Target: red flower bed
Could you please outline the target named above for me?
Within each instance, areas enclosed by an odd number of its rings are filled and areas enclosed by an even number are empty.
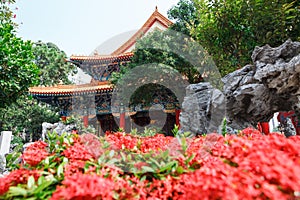
[[[109,133],[100,139],[90,134],[77,137],[70,142],[56,147],[50,151],[49,146],[57,145],[57,141],[49,141],[49,144],[38,142],[27,148],[22,157],[25,161],[24,169],[14,171],[5,177],[0,179],[0,198],[12,199],[16,197],[20,198],[23,194],[16,194],[10,188],[14,186],[21,187],[27,191],[26,197],[36,197],[42,193],[50,199],[167,199],[278,199],[300,199],[300,136],[295,136],[288,138],[278,134],[262,135],[259,131],[249,128],[242,131],[237,135],[226,135],[210,134],[201,137],[187,138],[179,138],[167,137],[158,134],[152,137],[140,137],[122,133]],[[29,176],[34,176],[35,180],[39,179],[31,189],[26,186]],[[33,188],[40,188],[44,183],[49,184],[36,192]],[[46,170],[47,176],[39,173]],[[46,176],[41,181],[38,176]]]

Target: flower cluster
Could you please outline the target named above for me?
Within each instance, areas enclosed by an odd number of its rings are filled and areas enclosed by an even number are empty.
[[[92,134],[83,134],[82,136],[81,134],[80,140],[81,144],[83,144],[85,148],[94,158],[98,158],[99,157],[103,154],[104,150],[103,150],[101,142],[100,142],[98,137]]]
[[[64,156],[71,160],[89,160],[93,158],[93,157],[85,148],[83,144],[78,143],[74,143],[73,145],[69,147],[65,150],[62,152],[62,156]]]
[[[62,181],[62,186],[57,187],[57,190],[56,190],[51,198],[51,200],[55,200],[66,199],[64,200],[73,199],[97,199],[95,198],[102,199],[112,199],[114,186],[114,182],[109,179],[97,176],[96,174],[91,175],[89,174],[83,174],[79,173],[72,176],[70,176],[66,177],[66,179]]]
[[[40,176],[40,171],[36,170],[20,169],[17,170],[13,171],[6,176],[1,178],[0,179],[0,195],[2,195],[6,193],[9,189],[10,186],[16,186],[19,184],[25,184],[30,176],[33,176],[36,181]]]
[[[48,152],[46,148],[48,146],[47,143],[46,143],[42,141],[37,141],[39,142],[36,142],[27,147],[22,156],[23,161],[24,161],[30,165],[32,166],[36,166],[37,165],[49,155]]]
[[[169,138],[167,135],[167,137],[162,134],[157,134],[154,136],[144,137],[140,137],[120,132],[114,133],[109,133],[109,131],[106,135],[106,140],[111,143],[112,147],[116,149],[124,149],[135,150],[139,152],[145,153],[150,151],[165,150],[167,146],[174,138],[169,136]]]
[[[106,135],[106,140],[111,144],[112,148],[117,149],[133,149],[137,147],[138,140],[139,139],[135,137],[130,135],[131,134],[126,134],[121,132],[113,133],[107,132]]]

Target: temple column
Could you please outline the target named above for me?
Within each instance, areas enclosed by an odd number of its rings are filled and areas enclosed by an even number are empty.
[[[62,122],[66,122],[66,116],[61,116],[61,120]]]
[[[85,128],[89,127],[88,126],[88,115],[84,115],[86,116],[83,116],[83,123]]]
[[[266,135],[268,135],[270,133],[269,124],[268,122],[259,122],[257,126],[258,126],[258,130]]]
[[[125,132],[125,112],[121,112],[123,113],[120,113],[120,128],[124,130]]]
[[[180,127],[180,122],[179,118],[181,110],[179,109],[175,109],[175,116],[176,122],[175,122],[178,127]]]
[[[123,130],[124,132],[126,127],[125,123],[126,125],[125,118],[125,109],[123,104],[121,102],[120,111],[120,122],[119,120],[120,124],[119,122],[119,128]]]

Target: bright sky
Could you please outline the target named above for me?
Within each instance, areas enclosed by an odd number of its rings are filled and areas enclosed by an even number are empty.
[[[139,29],[146,21],[154,11],[156,6],[163,15],[167,17],[167,12],[172,6],[176,5],[179,0],[94,0],[17,0],[17,3],[13,6],[19,9],[15,11],[16,15],[16,21],[19,25],[18,31],[18,35],[24,39],[35,41],[41,40],[44,42],[51,42],[55,44],[61,49],[66,52],[68,56],[73,54],[80,55],[89,55],[100,45],[114,36],[130,31]]]

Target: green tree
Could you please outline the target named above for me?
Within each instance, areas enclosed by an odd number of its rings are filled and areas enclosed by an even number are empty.
[[[59,121],[58,109],[37,101],[37,100],[31,98],[26,95],[21,95],[16,103],[12,104],[8,107],[2,110],[3,130],[13,130],[15,134],[19,134],[25,130],[28,134],[26,135],[31,135],[33,139],[37,139],[42,130],[41,123],[46,122],[53,123]],[[68,75],[76,72],[76,67],[73,65],[66,62],[66,54],[58,48],[55,44],[51,43],[44,43],[39,41],[33,44],[33,60],[40,71],[39,76],[39,85],[47,86],[57,84],[61,82],[65,84],[70,83],[68,79]]]
[[[190,30],[192,34],[200,44],[204,46],[213,57],[222,75],[224,75],[250,62],[252,52],[256,46],[260,46],[266,44],[273,46],[278,46],[289,38],[296,40],[300,39],[300,5],[299,1],[285,0],[273,0],[269,1],[253,0],[217,0],[212,1],[200,0],[193,0],[196,7],[197,17],[200,22],[197,27]]]
[[[53,123],[59,121],[58,109],[38,101],[30,97],[26,94],[20,96],[17,101],[6,108],[1,110],[2,114],[2,130],[12,130],[16,136],[17,135],[24,131],[29,135],[35,140],[37,139],[40,134],[42,129],[41,124],[45,122]],[[76,72],[75,66],[66,62],[66,54],[62,51],[55,45],[52,43],[43,43],[40,41],[33,44],[33,60],[36,64],[40,71],[39,75],[40,79],[39,81],[39,85],[47,86],[56,84],[62,82],[66,84],[71,82],[68,79],[68,75]]]
[[[14,15],[9,6],[8,5],[16,2],[14,1],[16,0],[1,0],[0,3],[0,20],[1,24],[7,23],[12,24],[15,26],[18,24],[13,23],[12,19],[14,16]]]
[[[1,21],[0,28],[0,108],[4,108],[17,100],[19,96],[27,92],[28,88],[33,85],[37,84],[38,69],[33,61],[34,57],[32,51],[32,43],[29,41],[24,41],[20,38],[15,35],[15,26],[11,19],[12,13],[6,4],[6,1],[1,1],[0,4],[1,11],[0,20]]]
[[[168,11],[168,15],[169,19],[174,20],[175,20],[175,23],[170,27],[171,29],[182,33],[189,36],[192,36],[190,30],[196,27],[199,23],[199,21],[197,15],[196,8],[193,1],[191,0],[180,0],[177,4],[177,5],[173,7]]]
[[[178,32],[172,30],[162,31],[157,30],[150,33],[145,36],[136,42],[136,46],[134,51],[134,55],[131,62],[127,67],[128,68],[121,67],[121,73],[114,73],[112,81],[114,83],[121,79],[123,74],[125,74],[128,69],[131,69],[137,66],[148,64],[155,63],[163,64],[171,67],[181,73],[186,80],[191,83],[196,83],[202,81],[201,73],[197,69],[198,66],[195,66],[195,62],[197,62],[200,66],[200,62],[197,61],[191,63],[191,59],[197,58],[202,58],[204,62],[205,57],[205,51],[192,51],[200,46],[196,45],[195,47],[195,41],[191,38],[185,35]]]
[[[55,44],[51,43],[44,43],[40,41],[37,42],[33,44],[33,51],[35,58],[35,64],[39,67],[40,71],[40,83],[38,84],[45,86],[49,86],[57,84],[63,82],[61,83],[67,84],[71,83],[68,77],[69,75],[73,75],[77,72],[76,67],[76,66],[66,61],[67,57],[65,53],[56,46]]]
[[[116,85],[118,92],[115,99],[120,101],[116,104],[127,103],[129,99],[129,107],[133,107],[136,105],[150,106],[157,103],[153,99],[159,99],[165,103],[169,100],[173,103],[183,101],[183,97],[187,83],[197,83],[204,80],[212,83],[215,87],[220,88],[221,77],[216,67],[211,58],[207,53],[193,38],[171,29],[164,31],[157,30],[149,33],[136,42],[133,58],[128,66],[121,66],[121,71],[112,75],[112,82]]]
[[[68,75],[76,72],[76,67],[66,62],[66,54],[55,45],[51,43],[44,44],[40,41],[33,44],[29,41],[25,42],[15,36],[15,29],[17,25],[12,22],[13,14],[6,3],[15,3],[11,0],[5,3],[1,1],[0,7],[2,12],[0,14],[1,23],[0,36],[0,65],[0,75],[1,79],[0,86],[1,91],[0,96],[1,100],[0,111],[1,115],[0,122],[0,130],[12,130],[15,136],[24,130],[31,135],[38,135],[41,131],[41,126],[42,122],[48,122],[53,123],[59,120],[58,110],[29,97],[26,92],[28,88],[33,85],[52,85],[61,82],[69,84]],[[39,74],[40,79],[37,78]]]
[[[1,110],[2,117],[3,121],[2,130],[9,130],[13,131],[14,135],[18,135],[25,132],[27,136],[31,136],[35,140],[39,139],[38,137],[42,130],[42,123],[45,122],[53,123],[58,122],[60,117],[58,113],[58,109],[44,103],[40,103],[36,100],[29,97],[25,95],[23,95],[13,104],[9,107],[5,109]]]

